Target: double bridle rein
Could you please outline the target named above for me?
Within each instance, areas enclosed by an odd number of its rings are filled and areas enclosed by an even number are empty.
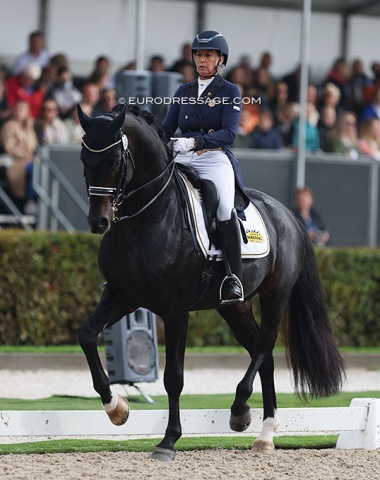
[[[135,217],[144,211],[157,200],[167,187],[173,175],[175,163],[173,158],[160,174],[134,190],[126,192],[128,167],[128,159],[134,171],[136,168],[132,154],[128,146],[128,139],[126,135],[121,132],[121,138],[117,141],[101,149],[93,149],[88,146],[82,137],[82,145],[89,151],[93,153],[102,153],[119,144],[122,146],[122,162],[119,182],[117,187],[105,187],[88,185],[88,196],[113,197],[112,204],[112,220],[114,223]],[[130,215],[117,216],[118,210],[122,203],[134,195],[162,178],[169,168],[171,168],[170,174],[166,182],[157,194],[136,212]]]

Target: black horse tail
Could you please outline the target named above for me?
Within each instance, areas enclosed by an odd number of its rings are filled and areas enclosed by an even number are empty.
[[[287,355],[293,371],[295,391],[306,400],[308,394],[313,398],[326,397],[338,393],[341,388],[345,373],[344,362],[334,340],[326,306],[323,288],[320,279],[313,246],[306,232],[303,228],[305,240],[305,250],[303,266],[299,277],[293,289],[290,299],[286,333],[288,350]]]

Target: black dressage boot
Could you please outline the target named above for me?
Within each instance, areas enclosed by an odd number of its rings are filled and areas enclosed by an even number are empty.
[[[243,287],[241,282],[242,274],[241,247],[240,229],[235,209],[232,212],[231,219],[227,221],[218,222],[218,228],[224,259],[226,270],[226,276],[222,282],[220,289],[220,296],[221,304],[225,304],[238,303],[244,301],[244,296]]]

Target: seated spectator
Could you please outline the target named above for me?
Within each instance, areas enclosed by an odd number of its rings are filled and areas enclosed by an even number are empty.
[[[301,67],[299,64],[293,71],[285,75],[282,79],[288,86],[288,101],[293,103],[294,102],[299,102],[300,85],[300,81]]]
[[[9,194],[19,209],[23,211],[29,196],[30,200],[31,170],[35,152],[38,142],[34,127],[34,121],[30,114],[30,107],[28,103],[22,100],[18,100],[12,109],[10,118],[5,122],[0,131],[0,142],[5,153],[9,155],[10,161],[7,167],[7,178],[9,186]],[[28,178],[30,183],[27,182]]]
[[[95,116],[111,112],[116,105],[116,90],[111,88],[105,88],[100,94],[100,99],[98,103],[93,110],[92,115]]]
[[[249,110],[243,108],[241,114],[239,122],[238,130],[233,144],[233,148],[252,148],[252,140],[249,134],[251,133],[250,126],[250,120],[251,114]]]
[[[280,149],[284,147],[283,141],[281,135],[273,125],[273,116],[270,110],[263,110],[260,114],[259,119],[259,123],[250,135],[252,143],[252,148],[261,149]]]
[[[111,71],[111,63],[110,58],[104,55],[100,55],[95,60],[93,69],[89,75],[85,78],[74,78],[74,84],[78,89],[83,90],[84,85],[88,83],[97,85],[99,93],[106,88],[115,88],[115,78]]]
[[[81,91],[82,95],[82,101],[80,102],[81,106],[84,104],[89,105],[91,108],[91,112],[93,112],[100,99],[100,92],[98,86],[95,84],[90,82],[86,82],[83,86]],[[90,115],[93,116],[93,114]]]
[[[294,123],[296,119],[299,115],[299,104],[295,102],[288,102],[287,104],[280,108],[277,114],[278,122],[275,126],[282,137],[283,143],[285,147],[291,146],[293,141],[293,137]]]
[[[45,89],[42,87],[37,87],[36,83],[41,74],[41,68],[36,64],[28,64],[19,74],[9,77],[6,82],[6,97],[8,105],[11,109],[15,105],[18,100],[22,100],[28,103],[30,107],[30,112],[33,118],[37,118],[40,112],[41,107],[45,94]]]
[[[270,102],[274,96],[274,85],[269,74],[268,70],[262,67],[255,71],[254,78],[253,87],[255,88],[257,96],[261,98],[261,105],[264,110],[270,107]]]
[[[68,143],[82,144],[82,138],[85,132],[80,124],[79,120],[76,106],[74,106],[71,111],[69,116],[63,121],[65,125],[67,131],[68,137]],[[87,104],[82,104],[81,107],[83,112],[91,117],[92,108]]]
[[[187,42],[182,45],[181,50],[181,57],[174,61],[173,65],[167,70],[174,72],[182,73],[182,67],[185,65],[192,64],[192,44]]]
[[[321,111],[323,107],[329,106],[335,108],[337,116],[344,111],[340,104],[341,94],[339,89],[334,83],[328,82],[323,88],[320,100],[318,106],[319,111]]]
[[[371,81],[369,77],[365,74],[363,62],[359,58],[353,59],[351,70],[351,74],[348,81],[351,91],[353,103],[352,107],[355,113],[358,114],[361,112],[364,105],[364,93],[366,88],[371,85]]]
[[[278,112],[281,108],[285,106],[288,100],[288,85],[284,82],[281,81],[276,83],[275,88],[275,93],[269,105],[272,112],[275,124],[278,124],[279,120],[278,119]]]
[[[297,190],[295,198],[295,205],[293,212],[298,219],[303,224],[307,231],[310,239],[315,246],[324,246],[329,242],[330,235],[324,223],[320,214],[313,207],[314,200],[312,189],[306,186]]]
[[[183,63],[179,68],[179,72],[182,76],[182,83],[187,83],[192,81],[196,79],[196,74],[194,66],[192,62],[190,63]]]
[[[352,108],[352,96],[350,87],[348,81],[348,70],[346,60],[343,58],[339,58],[335,60],[335,61],[331,69],[328,73],[326,79],[326,83],[331,83],[335,85],[339,90],[340,94],[338,103],[341,108]]]
[[[354,159],[357,159],[359,154],[357,147],[357,122],[355,113],[351,111],[348,111],[341,114],[338,118],[335,126],[328,141],[328,152],[337,153],[347,155]]]
[[[81,101],[82,97],[81,93],[73,84],[72,77],[72,73],[68,67],[60,67],[57,73],[57,80],[55,84],[48,95],[55,100],[58,105],[60,113],[60,117],[63,119],[67,117],[74,106]]]
[[[10,114],[10,109],[9,109],[6,97],[6,89],[5,74],[4,77],[0,76],[0,129],[2,125],[8,118]]]
[[[43,103],[40,115],[36,120],[35,127],[40,144],[67,143],[68,141],[68,134],[65,125],[59,115],[59,108],[57,103],[54,99],[46,98]]]
[[[376,118],[369,118],[362,123],[360,127],[358,143],[358,148],[359,152],[377,160],[380,160],[380,121]]]
[[[312,103],[307,103],[306,116],[305,142],[305,150],[314,152],[318,150],[320,146],[319,141],[319,134],[317,126],[312,124],[309,119],[313,117],[315,111],[315,107]],[[292,142],[293,146],[298,148],[299,136],[299,128],[300,120],[299,118],[294,121],[293,127],[293,138]]]
[[[28,50],[17,57],[13,69],[13,75],[17,75],[23,71],[27,65],[32,64],[38,65],[41,69],[46,66],[49,62],[49,53],[45,48],[44,35],[39,31],[35,31],[29,34],[28,41]]]
[[[329,146],[330,136],[332,132],[336,122],[336,110],[330,106],[326,106],[322,108],[320,119],[318,123],[318,130],[319,134],[320,146],[321,150],[328,152],[329,150]]]
[[[148,69],[152,72],[158,73],[159,72],[163,72],[166,70],[165,66],[165,62],[163,57],[159,55],[153,55],[150,59]]]
[[[379,120],[380,120],[380,88],[374,91],[372,99],[371,104],[368,105],[363,109],[361,117],[361,121],[364,121],[371,118],[375,118]]]

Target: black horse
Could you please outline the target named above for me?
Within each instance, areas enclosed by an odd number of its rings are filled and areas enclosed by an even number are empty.
[[[165,328],[166,360],[164,381],[169,403],[169,418],[165,435],[152,454],[152,458],[167,461],[173,459],[175,443],[181,436],[179,400],[183,385],[184,358],[187,335],[189,310],[217,309],[241,344],[252,357],[247,370],[236,390],[236,397],[231,407],[230,428],[236,431],[244,431],[250,424],[250,407],[247,402],[252,393],[254,377],[258,371],[261,380],[264,411],[263,431],[254,442],[254,451],[272,451],[273,437],[277,427],[273,351],[281,319],[286,323],[288,354],[293,371],[296,391],[301,395],[328,396],[339,392],[344,374],[343,362],[333,339],[312,245],[292,213],[276,200],[258,191],[247,189],[247,194],[260,212],[266,224],[270,240],[270,253],[264,258],[243,261],[244,303],[220,307],[219,286],[225,275],[223,262],[216,262],[207,291],[194,304],[194,293],[198,289],[205,262],[201,255],[196,255],[191,230],[184,212],[182,194],[174,175],[175,164],[149,115],[130,111],[125,107],[113,113],[90,118],[78,107],[80,122],[85,132],[81,153],[89,195],[89,222],[92,232],[103,235],[98,257],[100,269],[106,281],[101,299],[95,310],[79,329],[79,340],[88,362],[94,385],[112,422],[119,425],[127,421],[130,406],[125,399],[111,392],[109,380],[102,367],[97,350],[98,333],[141,306],[163,318]],[[261,321],[260,327],[253,316],[252,305],[255,295],[259,296]]]

